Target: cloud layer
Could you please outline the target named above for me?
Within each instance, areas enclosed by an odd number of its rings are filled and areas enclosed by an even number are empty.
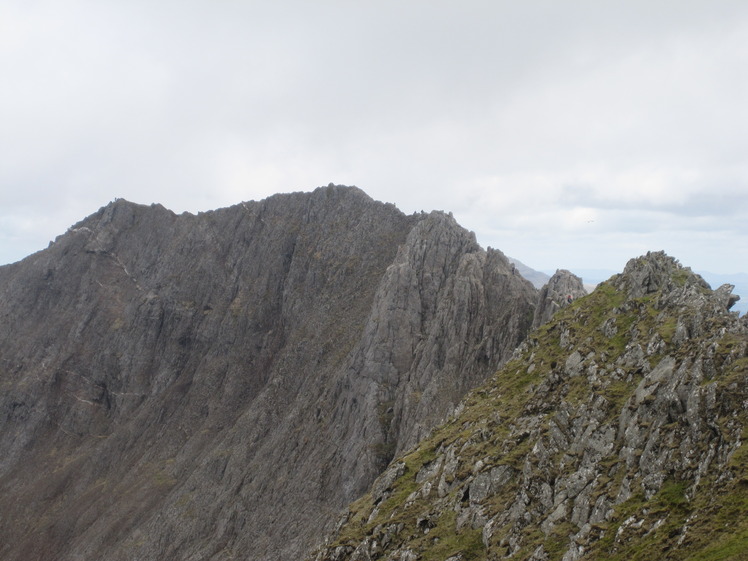
[[[405,211],[448,209],[486,245],[494,246],[536,268],[622,268],[627,258],[662,248],[694,268],[728,272],[744,271],[748,262],[748,112],[744,100],[748,98],[748,4],[742,1],[616,2],[486,1],[326,2],[88,1],[9,2],[0,7],[0,154],[0,263],[20,259],[116,196],[193,212],[330,183],[356,184],[377,199],[395,203]]]

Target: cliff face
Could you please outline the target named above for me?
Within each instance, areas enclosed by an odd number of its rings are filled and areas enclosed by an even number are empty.
[[[365,491],[396,453],[414,444],[451,410],[467,392],[505,362],[530,329],[537,293],[497,251],[486,252],[450,217],[440,213],[405,216],[392,206],[374,202],[357,189],[330,186],[308,193],[281,195],[195,216],[116,201],[73,227],[47,249],[0,271],[0,558],[9,559],[297,559],[330,525],[342,507]]]
[[[748,546],[748,373],[748,321],[728,311],[734,301],[729,284],[712,291],[701,278],[660,252],[630,261],[623,273],[600,285],[590,296],[578,299],[529,336],[513,357],[488,383],[471,392],[455,416],[416,447],[393,462],[362,499],[353,505],[315,561],[509,559],[539,561],[655,559],[744,559]]]
[[[538,301],[533,322],[533,329],[538,327],[549,321],[558,310],[573,303],[574,300],[587,294],[583,284],[582,279],[566,270],[557,270],[547,283],[541,287],[538,297]]]

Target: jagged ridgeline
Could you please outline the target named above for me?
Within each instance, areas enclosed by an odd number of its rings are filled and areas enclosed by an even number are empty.
[[[412,450],[396,459],[362,499],[353,504],[340,526],[313,558],[317,561],[370,560],[406,561],[514,560],[745,560],[748,552],[748,324],[728,310],[735,299],[728,284],[713,292],[700,277],[660,252],[630,261],[624,272],[599,286],[592,294],[559,311],[551,321],[532,333],[511,359],[490,381],[470,393],[455,416]]]
[[[530,331],[539,294],[498,251],[479,248],[474,236],[442,212],[405,215],[392,205],[376,202],[358,189],[330,185],[310,193],[287,194],[196,215],[177,215],[159,205],[143,206],[118,199],[77,224],[45,250],[0,270],[0,559],[4,561],[299,559],[333,526],[343,508],[364,493],[395,456],[416,443],[447,416],[467,392],[492,375]]]

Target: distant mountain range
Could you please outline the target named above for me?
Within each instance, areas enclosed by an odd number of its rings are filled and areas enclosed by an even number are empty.
[[[517,270],[521,275],[532,283],[535,288],[540,289],[549,281],[553,273],[549,274],[533,269],[514,257],[508,257],[509,261],[514,264]]]

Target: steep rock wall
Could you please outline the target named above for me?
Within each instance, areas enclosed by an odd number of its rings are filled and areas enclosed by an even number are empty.
[[[195,216],[118,200],[76,225],[47,249],[0,271],[0,555],[9,559],[295,559],[334,521],[340,508],[363,492],[397,451],[414,442],[457,403],[465,392],[495,370],[528,332],[537,296],[498,252],[485,252],[451,217],[438,213],[405,216],[391,205],[374,202],[358,189],[331,186],[308,193],[281,195]]]

